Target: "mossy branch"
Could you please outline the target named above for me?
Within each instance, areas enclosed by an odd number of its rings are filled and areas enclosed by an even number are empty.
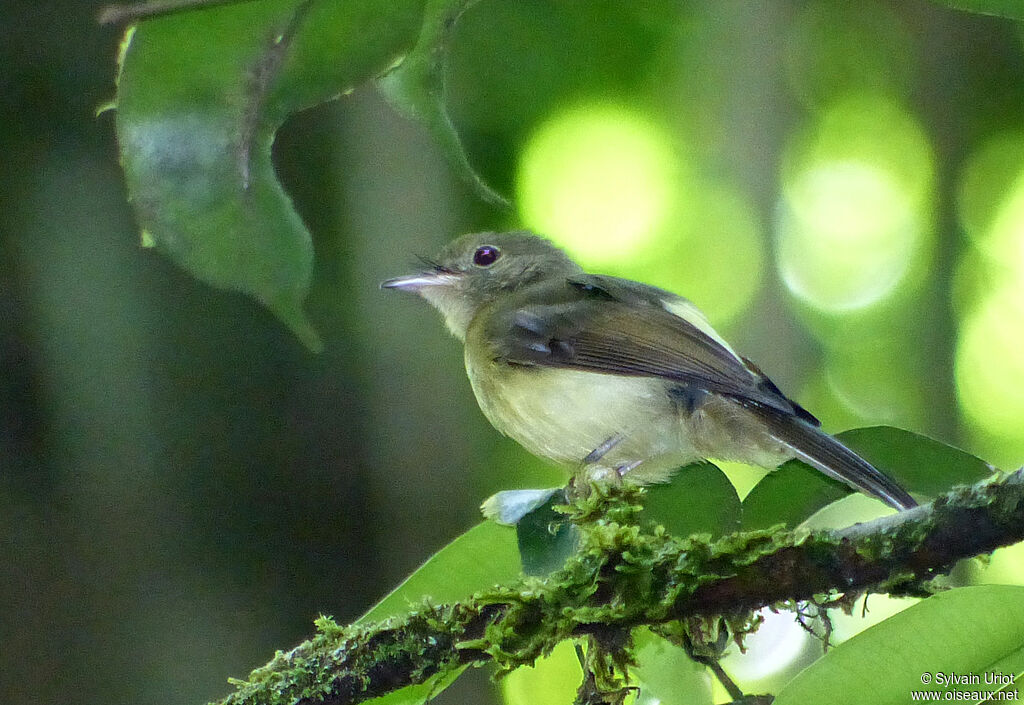
[[[513,585],[497,587],[458,604],[422,607],[405,618],[367,626],[341,627],[326,617],[318,621],[318,635],[286,653],[280,651],[269,664],[255,672],[221,703],[225,705],[353,704],[471,665],[495,662],[503,672],[531,662],[565,639],[587,635],[611,646],[627,643],[631,628],[696,617],[735,616],[772,604],[811,599],[824,593],[882,592],[919,595],[929,579],[949,571],[957,561],[1024,540],[1024,469],[1000,480],[957,489],[925,506],[839,531],[792,531],[780,529],[739,533],[712,542],[703,537],[675,539],[659,527],[647,532],[628,521],[635,491],[617,491],[601,499],[612,511],[586,513],[581,550],[561,570],[543,579],[525,578]]]

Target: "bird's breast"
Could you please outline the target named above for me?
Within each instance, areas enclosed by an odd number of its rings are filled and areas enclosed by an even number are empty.
[[[646,462],[650,471],[691,461],[696,457],[664,381],[656,378],[620,376],[560,368],[512,365],[470,353],[467,347],[466,367],[475,395],[484,414],[497,429],[517,441],[533,454],[567,465],[581,466],[585,458],[607,446],[594,465],[614,469]]]

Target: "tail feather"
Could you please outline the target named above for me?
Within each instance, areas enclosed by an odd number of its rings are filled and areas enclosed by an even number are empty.
[[[902,510],[917,506],[917,502],[898,484],[867,461],[833,437],[799,418],[784,415],[773,409],[754,407],[753,411],[765,421],[772,437],[788,446],[800,460],[814,467],[826,475],[838,480],[857,490],[879,499],[895,509]]]

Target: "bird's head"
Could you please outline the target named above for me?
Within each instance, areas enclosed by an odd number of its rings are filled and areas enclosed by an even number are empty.
[[[581,269],[564,252],[545,239],[526,231],[502,233],[489,232],[468,234],[450,242],[436,258],[422,258],[427,268],[420,273],[389,279],[381,284],[382,288],[397,289],[418,294],[439,310],[452,333],[461,340],[465,339],[466,331],[476,312],[482,307],[520,288],[549,278],[577,273]]]

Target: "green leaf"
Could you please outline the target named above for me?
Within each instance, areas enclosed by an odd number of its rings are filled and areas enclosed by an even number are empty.
[[[911,701],[911,691],[930,690],[939,692],[940,699],[952,690],[989,692],[999,689],[1001,685],[984,683],[984,674],[991,672],[1016,676],[1024,673],[1024,587],[994,585],[960,588],[936,595],[870,628],[837,647],[796,676],[778,695],[774,705],[840,705],[870,702],[874,705],[902,705]],[[943,686],[937,678],[941,674],[978,674],[982,683],[969,685]],[[965,702],[979,702],[980,698],[968,698]]]
[[[836,435],[839,439],[878,467],[886,472],[912,492],[932,497],[946,492],[956,485],[976,483],[992,475],[995,470],[990,464],[960,449],[920,434],[892,427],[879,426],[851,430]]]
[[[422,705],[440,693],[458,678],[467,667],[461,667],[455,671],[435,676],[422,684],[407,686],[389,694],[365,701],[370,705]]]
[[[577,690],[582,680],[582,670],[572,641],[564,641],[556,646],[550,655],[538,659],[533,666],[518,668],[501,680],[502,691],[507,705],[567,705],[574,702]]]
[[[514,532],[509,528],[485,520],[454,540],[431,557],[396,588],[361,617],[358,622],[378,621],[393,617],[399,617],[408,612],[410,607],[426,599],[433,603],[450,603],[468,598],[475,593],[501,583],[511,582],[521,574],[521,567]],[[442,691],[456,679],[464,669],[460,669],[452,673],[441,674],[422,684],[409,686],[384,696],[370,700],[373,705],[419,705]]]
[[[509,528],[485,520],[454,540],[431,557],[396,588],[361,617],[358,622],[377,621],[406,614],[410,606],[428,600],[434,604],[454,602],[468,598],[476,592],[517,579],[522,571],[514,532]]]
[[[118,78],[116,128],[129,197],[134,204],[141,229],[155,246],[196,277],[218,287],[244,292],[265,304],[311,348],[319,347],[318,337],[302,310],[314,262],[311,238],[276,177],[270,157],[274,133],[290,113],[327,100],[381,73],[415,45],[422,19],[424,0],[398,0],[386,3],[363,0],[254,0],[170,14],[143,21],[125,36]]]
[[[837,434],[837,438],[896,480],[913,493],[929,496],[941,494],[955,485],[977,482],[992,474],[993,468],[983,461],[961,450],[921,435],[891,427],[879,426],[852,430]],[[802,462],[791,460],[767,475],[751,491],[742,504],[742,526],[744,530],[764,528],[780,523],[795,526],[819,509],[853,492],[849,487],[826,476]]]
[[[706,667],[691,660],[684,650],[644,628],[633,631],[637,665],[629,669],[632,682],[639,687],[642,696],[650,696],[663,705],[709,705],[713,702],[710,678]]]
[[[734,487],[725,474],[715,465],[705,462],[690,465],[679,470],[669,483],[650,486],[644,500],[644,508],[640,518],[664,525],[672,535],[684,537],[699,533],[710,533],[714,538],[739,530],[741,504]]]
[[[742,530],[752,530],[766,528],[780,523],[793,527],[821,508],[845,496],[853,491],[843,484],[828,478],[813,468],[795,460],[786,463],[767,475],[754,487],[743,501],[742,510]]]
[[[1024,20],[1024,3],[1019,0],[938,0],[939,4],[962,11],[995,16],[1018,20]]]
[[[516,525],[517,540],[524,573],[528,575],[543,576],[562,567],[569,556],[578,548],[579,529],[569,521],[565,514],[556,511],[553,507],[566,503],[565,492],[558,491],[550,496],[543,504],[521,517]]]
[[[458,166],[463,177],[475,190],[480,197],[493,204],[508,207],[509,201],[488,186],[470,163],[461,139],[448,113],[444,82],[445,68],[451,34],[461,14],[479,0],[428,0],[420,37],[415,47],[397,67],[379,79],[378,84],[382,93],[396,108],[426,124],[453,164]]]

